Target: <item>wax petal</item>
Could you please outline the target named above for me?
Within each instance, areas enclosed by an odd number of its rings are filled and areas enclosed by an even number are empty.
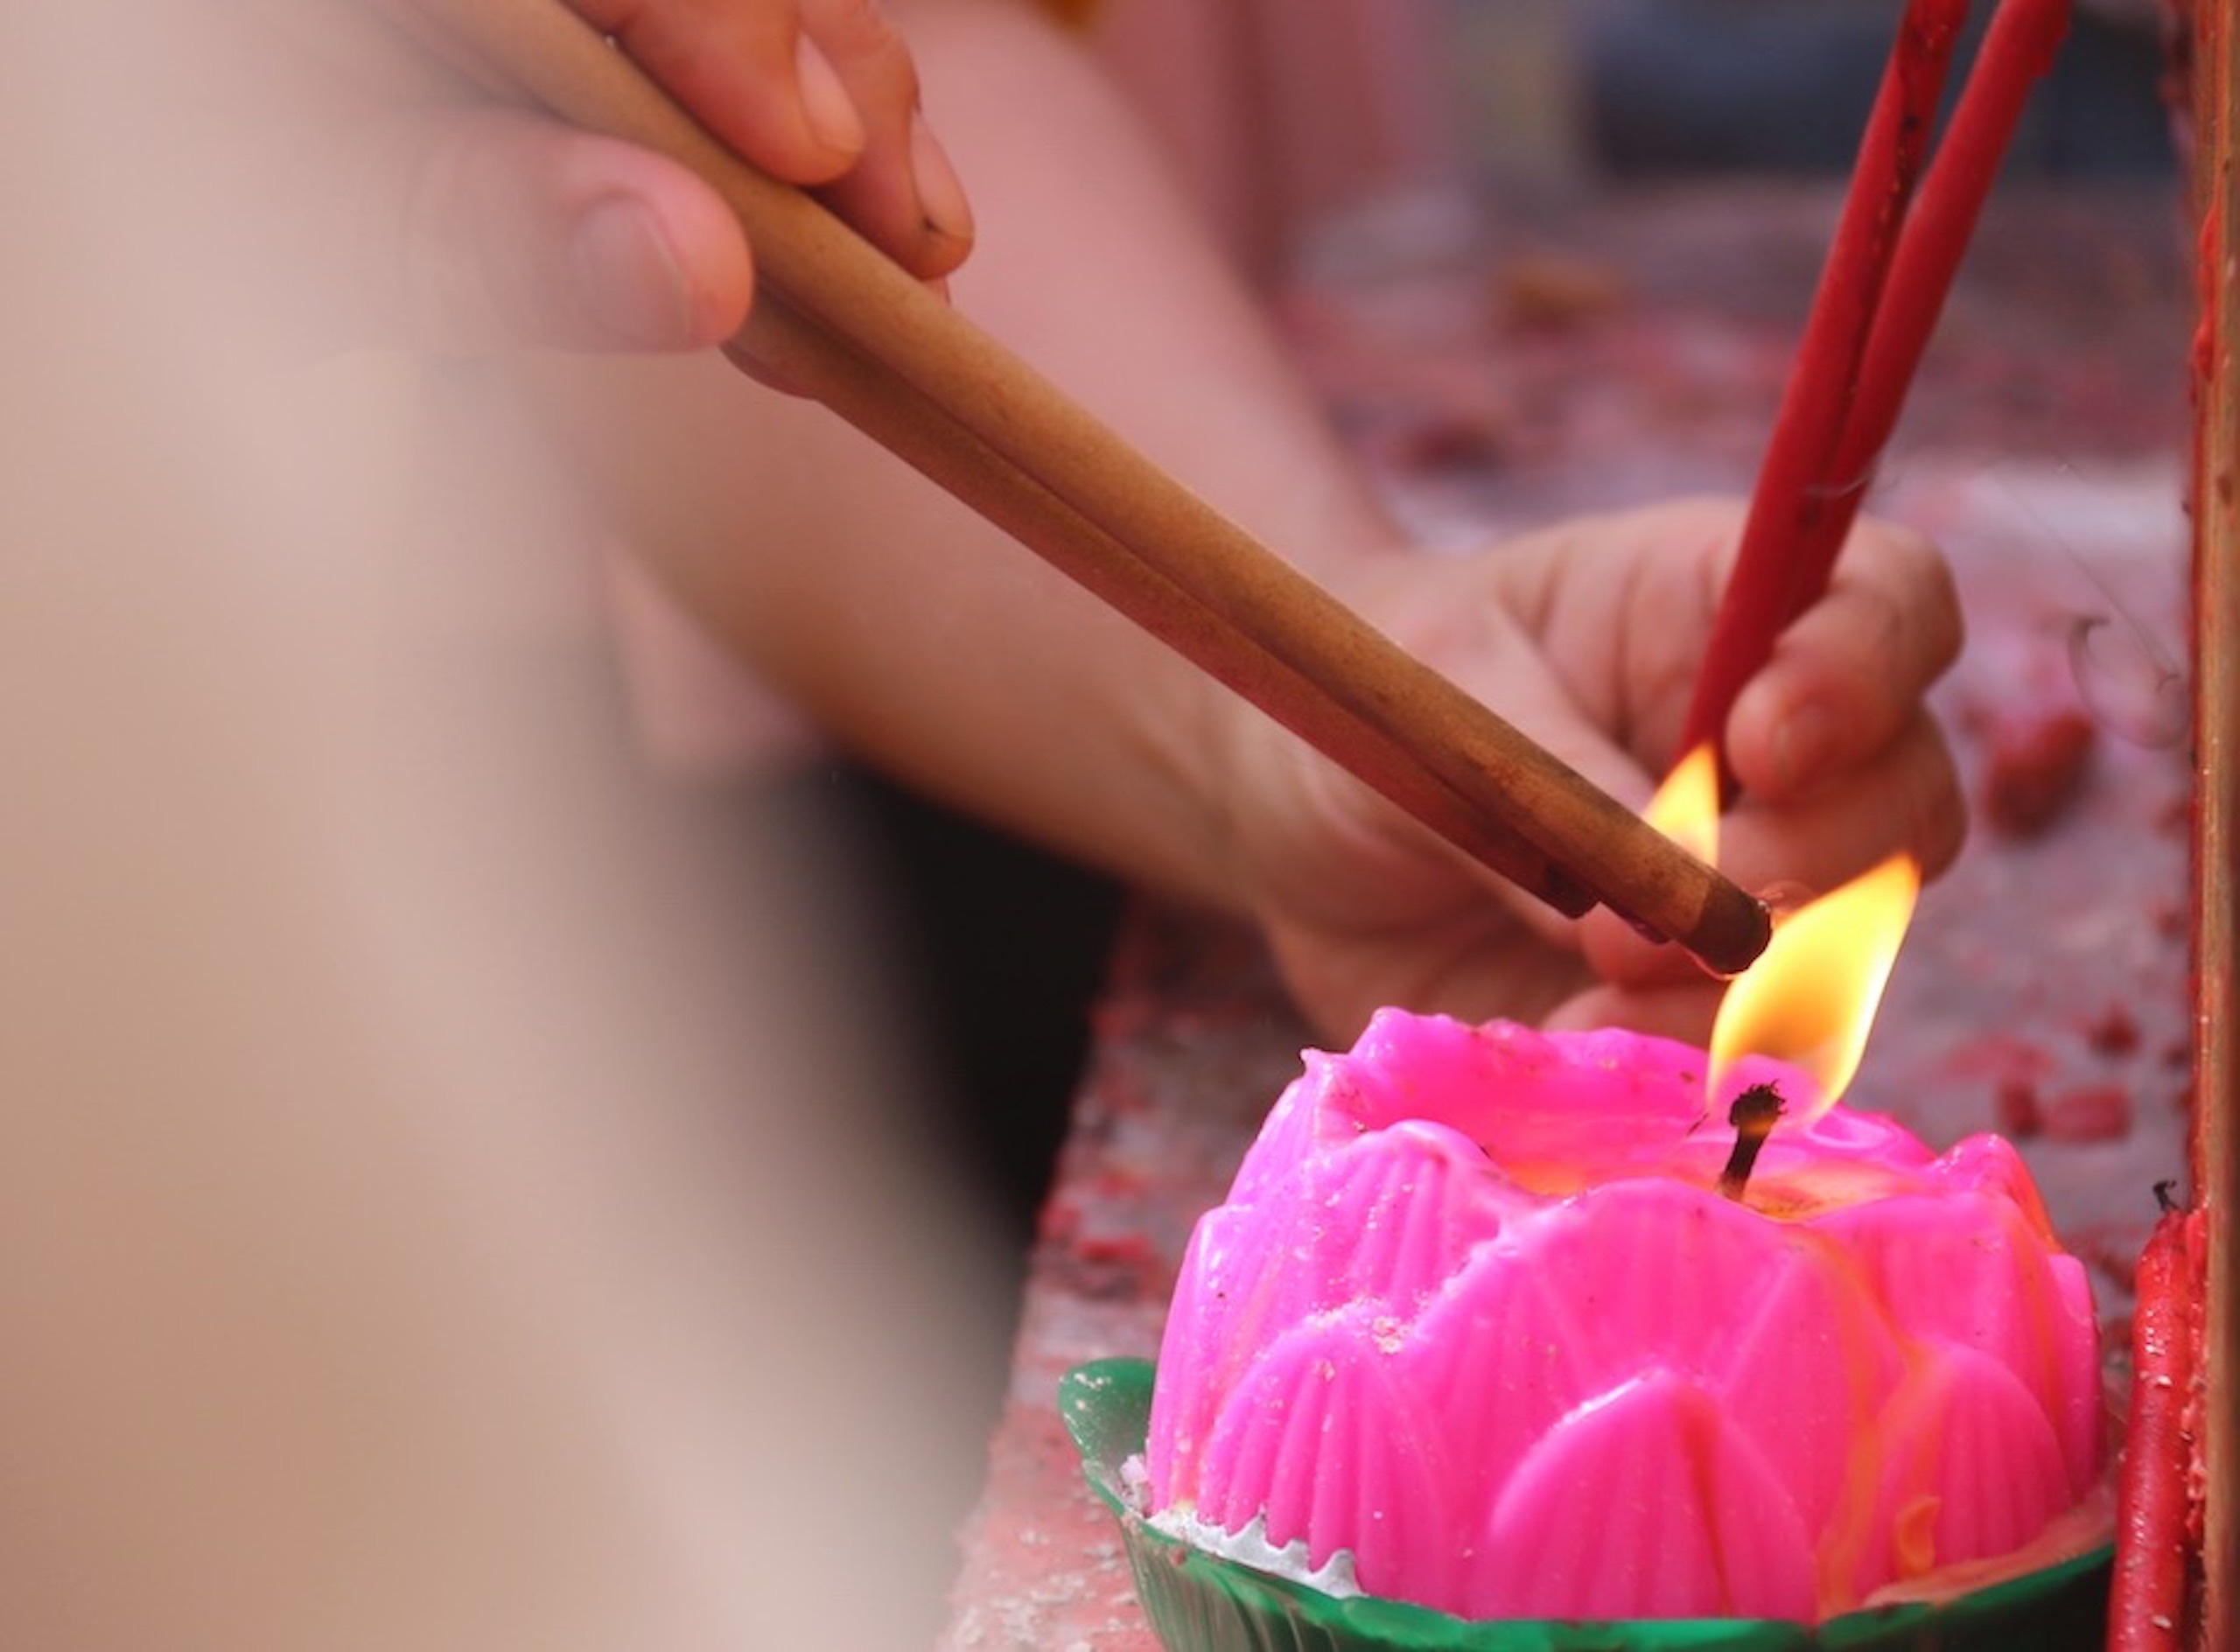
[[[1363,1121],[1382,1127],[1405,1116],[1438,1120],[1479,1143],[1496,1163],[1522,1163],[1578,1156],[1582,1116],[1600,1116],[1597,1151],[1620,1164],[1644,1152],[1662,1152],[1700,1113],[1703,1053],[1676,1042],[1612,1030],[1555,1036],[1503,1021],[1474,1026],[1444,1017],[1418,1017],[1388,1009],[1374,1017],[1349,1059],[1354,1068],[1373,1068],[1379,1079],[1355,1090]]]
[[[1391,1376],[1392,1357],[1370,1312],[1362,1309],[1311,1322],[1277,1341],[1230,1396],[1209,1435],[1200,1480],[1200,1516],[1231,1532],[1264,1516],[1271,1544],[1306,1542],[1310,1566],[1322,1567],[1341,1549],[1354,1552],[1357,1574],[1405,1588],[1402,1558],[1420,1567],[1437,1564],[1436,1547],[1461,1530],[1440,1492],[1438,1466],[1447,1446],[1432,1418]]]
[[[1308,1050],[1303,1057],[1303,1074],[1284,1090],[1242,1162],[1228,1196],[1230,1203],[1255,1204],[1322,1150],[1321,1136],[1340,1127],[1359,1134],[1359,1106],[1346,1106],[1344,1099],[1372,1079],[1368,1068],[1323,1052]]]
[[[1372,1144],[1352,1140],[1279,1176],[1259,1178],[1255,1203],[1227,1205],[1201,1221],[1186,1254],[1160,1359],[1173,1377],[1157,1388],[1147,1464],[1155,1500],[1193,1500],[1200,1494],[1187,1465],[1220,1407],[1242,1374],[1250,1352],[1302,1319],[1363,1303],[1376,1305],[1379,1316],[1412,1316],[1456,1272],[1470,1247],[1500,1231],[1499,1209],[1483,1195],[1484,1155],[1475,1145],[1441,1126],[1410,1122],[1395,1126]],[[1272,1230],[1285,1232],[1293,1242],[1284,1266],[1272,1266],[1254,1236]]]
[[[2096,1474],[2102,1444],[2096,1328],[2087,1281],[2075,1259],[2048,1253],[2031,1214],[1997,1190],[1999,1182],[1968,1176],[1960,1190],[1892,1198],[1830,1215],[1822,1225],[1861,1265],[1901,1336],[1978,1350],[2020,1382],[2057,1429],[2069,1494],[2080,1497]]]
[[[2065,1254],[2052,1256],[2048,1264],[2054,1288],[2054,1333],[2057,1348],[2057,1388],[2049,1410],[2061,1444],[2073,1496],[2082,1498],[2097,1480],[2105,1451],[2106,1403],[2103,1387],[2096,1317],[2087,1270],[2077,1258]]]
[[[1636,1371],[1645,1349],[1674,1369],[1702,1376],[1724,1376],[1730,1356],[1733,1320],[1754,1312],[1761,1291],[1796,1265],[1796,1255],[1778,1229],[1733,1201],[1678,1182],[1643,1180],[1605,1185],[1550,1208],[1519,1240],[1524,1263],[1550,1293],[1572,1305],[1576,1315],[1578,1369],[1592,1389],[1614,1385]]]
[[[1494,1510],[1482,1550],[1490,1559],[1466,1606],[1475,1617],[1810,1617],[1815,1600],[1814,1560],[1804,1523],[1754,1445],[1697,1382],[1658,1371],[1582,1407],[1550,1434],[1510,1477]]]
[[[1830,1550],[1854,1546],[1867,1513],[1862,1491],[1872,1474],[1872,1424],[1905,1375],[1905,1359],[1885,1313],[1857,1288],[1857,1273],[1838,1248],[1810,1231],[1782,1231],[1786,1260],[1740,1307],[1726,1346],[1726,1379],[1718,1390],[1726,1413],[1751,1426],[1753,1442],[1806,1522]]]
[[[2000,1137],[1980,1133],[1963,1139],[1938,1160],[1935,1171],[1952,1186],[1978,1192],[2012,1206],[2040,1239],[2050,1242],[2055,1238],[2050,1220],[2027,1167],[2010,1142]]]
[[[1455,1273],[1471,1246],[1496,1236],[1502,1226],[1498,1204],[1482,1197],[1485,1157],[1475,1145],[1442,1125],[1412,1123],[1393,1126],[1379,1141],[1333,1153],[1311,1187],[1315,1204],[1311,1238],[1326,1284],[1320,1307],[1335,1308],[1354,1300],[1374,1300],[1410,1315]]]
[[[1305,1298],[1312,1283],[1298,1270],[1265,1266],[1264,1226],[1254,1208],[1230,1204],[1207,1213],[1195,1228],[1184,1257],[1160,1351],[1144,1453],[1153,1506],[1198,1500],[1198,1458],[1219,1407],[1261,1348],[1296,1320],[1295,1311],[1276,1312],[1278,1298]]]
[[[1885,1445],[1885,1469],[1877,1504],[1894,1531],[1895,1575],[1902,1579],[1935,1567],[2006,1553],[2034,1537],[2068,1503],[2061,1448],[2043,1407],[2011,1372],[1974,1348],[1939,1341],[1926,1347],[1914,1377],[1894,1399],[1880,1431]]]
[[[1451,1445],[1446,1469],[1455,1502],[1482,1509],[1527,1451],[1594,1388],[1579,1364],[1586,1339],[1572,1305],[1513,1243],[1494,1243],[1478,1250],[1452,1288],[1424,1314],[1404,1348],[1404,1374],[1441,1422]]]

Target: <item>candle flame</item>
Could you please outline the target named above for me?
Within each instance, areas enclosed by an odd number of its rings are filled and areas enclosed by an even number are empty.
[[[1756,962],[1727,990],[1715,1020],[1707,1088],[1718,1112],[1733,1066],[1752,1055],[1771,1056],[1802,1069],[1816,1082],[1817,1096],[1790,1098],[1792,1124],[1808,1123],[1834,1103],[1856,1074],[1874,1016],[1911,916],[1920,886],[1919,870],[1909,857],[1900,854],[1778,921],[1771,942]]]
[[[1812,1082],[1815,1095],[1786,1096],[1792,1124],[1810,1123],[1839,1098],[1857,1071],[1885,987],[1912,914],[1921,880],[1913,860],[1900,854],[1834,892],[1777,917],[1772,941],[1757,962],[1729,987],[1718,1012],[1712,1040],[1706,1093],[1714,1116],[1724,1117],[1727,1102],[1753,1079],[1734,1070],[1751,1057],[1769,1057],[1802,1070]],[[1707,864],[1718,864],[1721,784],[1715,747],[1705,741],[1676,763],[1644,811],[1646,821]]]
[[[1711,742],[1699,744],[1676,765],[1644,810],[1644,819],[1663,835],[1707,864],[1716,866],[1718,849],[1719,777],[1715,749]]]

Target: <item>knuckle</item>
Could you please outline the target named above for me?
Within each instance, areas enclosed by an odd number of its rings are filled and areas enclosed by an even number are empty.
[[[1939,674],[1956,662],[1964,643],[1964,626],[1962,606],[1954,573],[1944,556],[1930,550],[1928,578],[1931,598],[1926,607],[1932,627],[1929,653],[1935,671]]]
[[[1964,620],[1956,583],[1948,559],[1931,539],[1912,528],[1880,521],[1861,523],[1860,578],[1854,588],[1871,603],[1873,646],[1889,657],[1917,663],[1925,682],[1942,674],[1956,659],[1964,642]]]
[[[1919,662],[1925,680],[1934,680],[1956,662],[1964,643],[1964,626],[1957,588],[1948,562],[1925,540],[1911,540],[1919,553],[1903,570],[1905,582],[1897,588],[1891,605],[1893,612],[1902,627],[1908,651]]]
[[[1908,606],[1900,595],[1877,588],[1864,593],[1853,635],[1867,665],[1886,671],[1901,661],[1912,626]]]

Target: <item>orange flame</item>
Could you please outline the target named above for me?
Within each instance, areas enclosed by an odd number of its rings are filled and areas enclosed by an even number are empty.
[[[1793,1121],[1806,1124],[1835,1103],[1857,1071],[1873,1018],[1912,914],[1921,882],[1917,866],[1901,853],[1778,921],[1772,942],[1756,962],[1727,990],[1715,1020],[1707,1091],[1721,1117],[1729,1071],[1750,1055],[1771,1056],[1801,1068],[1814,1080],[1819,1093],[1811,1098],[1791,1098]]]
[[[1718,844],[1719,779],[1715,746],[1705,741],[1683,758],[1663,781],[1644,811],[1645,820],[1672,841],[1709,865],[1717,865]]]
[[[1855,1074],[1919,892],[1919,872],[1910,858],[1900,854],[1826,896],[1777,917],[1773,940],[1759,960],[1730,986],[1716,1015],[1706,1090],[1717,1116],[1747,1080],[1734,1069],[1753,1057],[1770,1057],[1802,1070],[1814,1082],[1816,1096],[1788,1098],[1795,1123],[1809,1123],[1835,1103]],[[1716,866],[1719,836],[1719,776],[1715,748],[1707,741],[1676,764],[1643,813],[1648,822],[1704,862]]]

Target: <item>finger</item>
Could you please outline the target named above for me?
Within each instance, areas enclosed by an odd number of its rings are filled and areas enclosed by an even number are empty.
[[[746,158],[786,181],[813,187],[832,209],[914,275],[936,278],[958,267],[970,248],[974,230],[970,208],[954,170],[920,110],[918,75],[908,49],[875,0],[570,0],[581,14],[616,38],[637,62]]]
[[[1579,705],[1617,741],[1661,774],[1672,762],[1706,633],[1739,538],[1742,508],[1732,500],[1698,499],[1574,519],[1508,542],[1492,565],[1513,612],[1523,616],[1550,657],[1570,662]]]
[[[926,278],[944,276],[961,264],[973,243],[974,224],[969,201],[953,165],[920,106],[920,87],[915,65],[885,14],[872,0],[804,0],[804,26],[822,49],[864,117],[865,142],[860,163],[818,192],[820,199],[904,267]]]
[[[1539,650],[1513,643],[1499,651],[1508,655],[1505,662],[1495,661],[1494,649],[1480,648],[1456,666],[1454,677],[1551,757],[1629,810],[1637,813],[1646,806],[1652,791],[1651,777],[1580,708],[1570,688]],[[1473,862],[1474,879],[1499,893],[1504,906],[1545,942],[1564,947],[1578,945],[1573,920]]]
[[[1730,760],[1746,793],[1774,801],[1801,796],[1880,750],[1909,726],[1925,691],[1957,656],[1962,639],[1960,612],[1950,570],[1928,540],[1890,525],[1866,523],[1854,532],[1828,594],[1785,631],[1772,658],[1739,695],[1726,732]]]
[[[1723,829],[1722,864],[1744,886],[1762,891],[1788,883],[1816,892],[1830,890],[1901,850],[1912,857],[1928,878],[1940,874],[1954,860],[1965,836],[1966,807],[1954,760],[1939,729],[1926,711],[1916,707],[1901,732],[1875,756],[1802,797],[1775,807],[1748,799],[1727,819]]]
[[[516,111],[477,108],[440,112],[420,108],[368,124],[353,161],[365,177],[362,211],[337,262],[355,290],[337,295],[376,337],[471,351],[528,344],[595,350],[690,348],[719,341],[738,330],[752,298],[752,261],[736,220],[712,191],[681,166],[627,144],[571,130]]]
[[[569,0],[578,12],[607,35],[717,135],[759,166],[788,181],[804,185],[830,181],[853,166],[863,154],[865,138],[864,116],[818,42],[803,27],[800,6],[792,0]]]

